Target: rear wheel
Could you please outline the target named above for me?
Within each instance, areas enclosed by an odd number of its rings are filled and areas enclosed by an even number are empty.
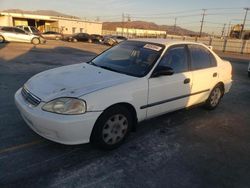
[[[31,44],[38,45],[40,42],[41,41],[37,38],[33,38],[31,42],[33,43]]]
[[[4,37],[0,35],[0,43],[4,43],[5,41]]]
[[[112,107],[105,111],[104,112],[97,121],[92,132],[91,139],[91,143],[92,143],[102,149],[108,149],[108,150],[116,148],[121,145],[124,140],[127,136],[131,129],[132,125],[132,117],[129,111],[124,107],[122,106],[119,105]]]
[[[215,109],[218,105],[219,104],[221,99],[223,95],[223,90],[221,86],[219,85],[217,85],[212,91],[210,94],[210,95],[205,104],[205,108],[211,110]]]

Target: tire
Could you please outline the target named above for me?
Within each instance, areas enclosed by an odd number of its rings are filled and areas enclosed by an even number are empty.
[[[78,40],[74,38],[73,37],[72,42],[78,42]]]
[[[5,38],[4,37],[0,35],[0,43],[4,43],[5,42]]]
[[[116,148],[120,146],[128,135],[131,130],[132,124],[133,123],[132,116],[128,109],[120,105],[118,105],[105,110],[103,113],[98,119],[95,124],[91,135],[90,142],[96,146],[101,149],[107,150],[111,150]]]
[[[213,90],[211,92],[209,97],[205,103],[205,108],[209,110],[212,110],[216,108],[219,104],[223,95],[223,90],[221,86],[220,85],[216,85],[218,86],[215,86]]]
[[[36,38],[36,37],[32,39],[31,43],[35,45],[41,44],[40,43],[40,42],[39,38]]]

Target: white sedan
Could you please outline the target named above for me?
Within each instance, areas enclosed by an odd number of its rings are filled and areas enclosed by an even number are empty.
[[[56,68],[37,74],[27,81],[24,86],[15,93],[15,102],[25,122],[38,134],[50,140],[64,144],[79,144],[91,142],[104,149],[113,149],[120,145],[136,123],[173,111],[202,103],[210,110],[216,108],[224,94],[229,91],[232,81],[232,68],[229,62],[223,60],[205,45],[201,44],[182,41],[178,42],[158,39],[143,39],[125,41],[99,55],[90,62]]]
[[[9,42],[26,42],[31,43],[35,45],[42,43],[45,43],[46,41],[43,37],[29,33],[17,27],[0,27],[0,43]]]

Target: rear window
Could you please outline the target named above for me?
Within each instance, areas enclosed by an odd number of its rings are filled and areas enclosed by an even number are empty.
[[[13,28],[7,27],[4,27],[1,29],[2,31],[13,32]]]

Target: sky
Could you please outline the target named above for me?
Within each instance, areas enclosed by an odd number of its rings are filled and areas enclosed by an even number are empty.
[[[0,10],[11,9],[36,10],[52,10],[57,11],[86,19],[94,20],[98,18],[102,21],[122,21],[122,14],[129,15],[132,21],[135,20],[151,21],[163,25],[174,25],[176,19],[177,26],[179,26],[196,31],[199,31],[202,14],[202,9],[207,9],[205,13],[204,31],[211,33],[220,33],[225,25],[225,33],[231,21],[231,24],[242,23],[245,13],[244,7],[250,7],[250,0],[0,0]],[[246,27],[250,29],[250,12],[249,10],[246,25]]]

